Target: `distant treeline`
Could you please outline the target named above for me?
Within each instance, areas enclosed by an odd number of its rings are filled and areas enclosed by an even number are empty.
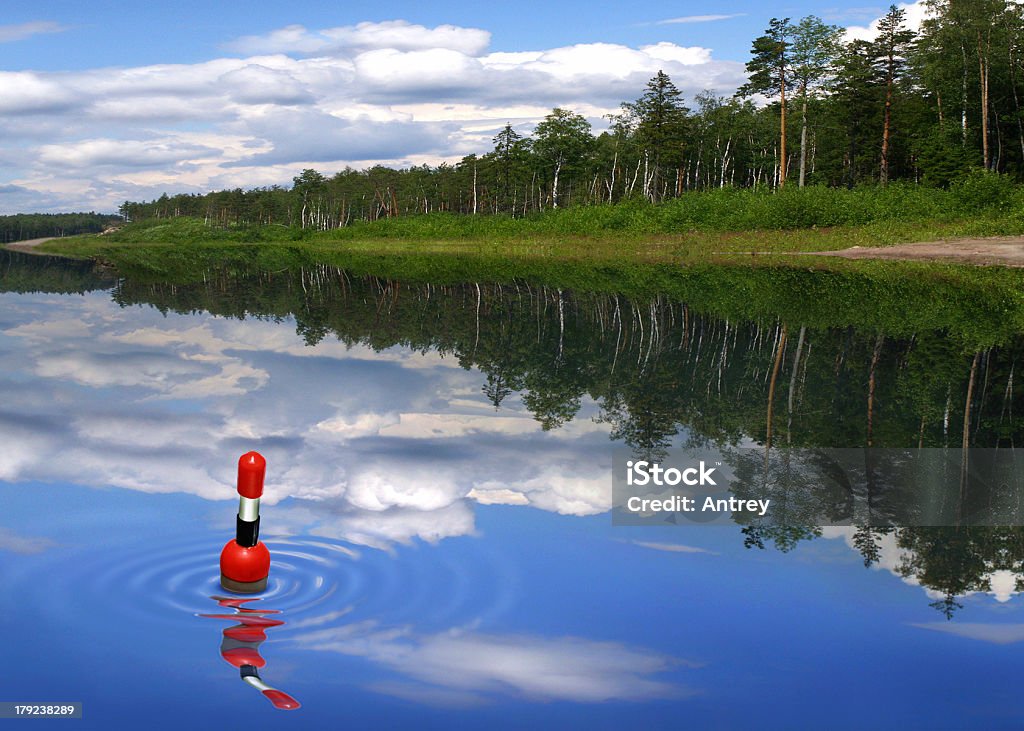
[[[24,240],[47,237],[55,237],[87,233],[98,233],[110,226],[119,222],[120,218],[114,215],[90,212],[84,213],[41,214],[21,214],[0,216],[0,243],[9,243]]]
[[[622,102],[620,113],[609,116],[609,129],[595,136],[587,119],[571,110],[556,108],[525,137],[509,123],[494,137],[491,151],[467,156],[457,163],[395,169],[379,166],[327,175],[309,168],[293,179],[293,186],[167,196],[148,202],[124,202],[119,211],[126,220],[180,216],[198,217],[213,225],[284,225],[323,230],[403,215],[440,211],[520,217],[546,209],[638,199],[655,203],[712,188],[852,187],[898,181],[945,188],[977,169],[1024,179],[1024,5],[1006,0],[928,0],[930,15],[918,32],[907,29],[904,10],[891,6],[874,41],[844,40],[843,30],[812,15],[796,21],[772,19],[763,35],[753,41],[746,84],[731,98],[706,91],[687,101],[666,73],[658,71],[635,101]]]

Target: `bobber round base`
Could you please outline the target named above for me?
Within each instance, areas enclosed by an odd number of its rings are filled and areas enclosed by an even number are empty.
[[[248,547],[238,544],[234,539],[225,545],[220,558],[221,585],[225,590],[235,593],[248,594],[260,592],[266,589],[270,568],[270,553],[264,544],[259,542],[254,546]]]
[[[268,577],[265,577],[257,581],[249,582],[243,582],[234,580],[222,574],[221,575],[220,582],[222,587],[226,590],[235,593],[245,594],[256,593],[264,591],[267,587]]]

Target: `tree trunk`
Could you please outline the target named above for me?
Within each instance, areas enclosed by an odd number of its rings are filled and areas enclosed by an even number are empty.
[[[1016,62],[1014,56],[1014,49],[1012,41],[1009,46],[1009,63],[1011,86],[1014,103],[1019,142],[1021,150],[1022,161],[1024,161],[1024,125],[1021,118],[1021,108],[1017,89],[1016,68]]]
[[[977,30],[977,37],[979,72],[979,80],[981,103],[981,126],[983,161],[983,165],[986,170],[990,169],[989,130],[988,74],[988,67],[987,50],[983,44],[981,31]]]
[[[478,211],[478,198],[477,175],[477,166],[474,162],[473,172],[472,209],[473,214],[476,215]]]
[[[776,386],[778,377],[781,367],[782,359],[787,337],[787,325],[783,324],[780,333],[774,360],[772,373],[770,378],[766,419],[766,451],[771,447],[773,428],[773,409]]]
[[[786,117],[785,74],[784,67],[780,70],[780,144],[779,153],[780,157],[779,166],[778,187],[782,189],[786,180],[786,160],[787,156]]]
[[[893,83],[895,60],[891,46],[888,58],[888,68],[886,82],[886,93],[883,120],[883,131],[880,166],[880,184],[885,187],[888,183],[889,171],[889,148]]]
[[[556,162],[552,190],[552,207],[558,209],[558,191],[560,170],[562,166],[562,161],[560,157]]]
[[[807,157],[807,93],[806,82],[804,82],[801,91],[802,102],[801,119],[801,140],[799,168],[799,182],[798,187],[803,188],[805,185],[805,180]]]
[[[968,132],[967,107],[968,103],[968,76],[966,50],[962,42],[961,44],[962,62],[962,78],[961,101],[962,106],[961,113],[962,141],[962,145],[966,146],[967,142]]]
[[[884,340],[884,335],[879,335],[876,340],[870,365],[868,387],[867,410],[867,434],[866,447],[873,447],[873,427],[874,407],[876,384],[876,372],[877,366],[881,353]]]

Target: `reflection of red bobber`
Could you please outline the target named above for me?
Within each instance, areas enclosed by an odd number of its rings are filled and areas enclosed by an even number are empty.
[[[203,614],[198,616],[210,618],[231,620],[239,623],[223,630],[223,639],[220,650],[222,658],[231,665],[238,668],[242,681],[258,689],[277,709],[292,710],[300,708],[301,704],[287,693],[264,683],[258,671],[266,666],[266,660],[260,655],[259,647],[266,639],[266,629],[283,625],[283,621],[265,616],[279,614],[278,610],[248,608],[242,605],[259,599],[237,599],[213,596],[221,607],[234,609],[236,613]]]
[[[259,504],[263,489],[266,461],[259,453],[252,451],[239,457],[237,490],[239,494],[239,508],[236,521],[236,538],[225,545],[220,556],[221,584],[224,589],[237,593],[255,593],[265,590],[270,568],[270,553],[264,544],[259,541]]]

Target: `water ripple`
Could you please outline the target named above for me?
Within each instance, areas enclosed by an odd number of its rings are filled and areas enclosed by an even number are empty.
[[[393,553],[349,545],[322,537],[269,537],[266,542],[272,556],[271,574],[260,606],[281,611],[290,621],[280,630],[311,626],[326,627],[352,620],[351,614],[385,623],[448,626],[481,620],[507,609],[515,595],[516,581],[508,563],[481,542],[457,553],[426,545],[400,547]],[[170,623],[178,626],[193,622],[195,615],[210,611],[211,596],[225,594],[219,583],[219,555],[222,544],[205,535],[184,536],[175,542],[146,545],[134,542],[95,546],[75,552],[71,561],[63,549],[50,550],[0,569],[0,577],[20,606],[33,605],[61,622],[63,612],[102,612],[112,620]]]

